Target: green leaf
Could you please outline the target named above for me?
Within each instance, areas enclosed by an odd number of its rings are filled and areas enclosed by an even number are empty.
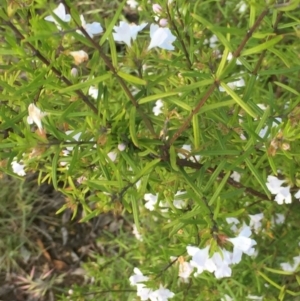
[[[300,93],[294,89],[290,87],[289,86],[276,81],[273,82],[278,86],[279,86],[285,90],[286,90],[298,96],[300,95]]]
[[[136,133],[136,107],[133,106],[130,111],[129,122],[129,128],[132,141],[135,145],[135,146],[139,147],[138,139]]]
[[[139,100],[139,104],[143,104],[148,102],[156,100],[154,101],[157,101],[159,99],[165,98],[170,96],[177,95],[178,95],[178,92],[165,92],[167,93],[162,93],[149,96],[142,98]]]
[[[52,183],[55,190],[58,190],[57,174],[57,170],[58,162],[60,151],[60,147],[57,147],[56,150],[55,154],[52,160],[52,166],[51,171],[52,179]]]
[[[269,198],[271,197],[270,192],[267,187],[265,182],[261,175],[261,173],[254,167],[249,158],[245,158],[245,162],[250,170],[261,186],[265,192],[266,194]]]
[[[130,197],[131,201],[132,209],[134,221],[134,223],[138,231],[140,232],[141,230],[139,219],[139,216],[138,211],[139,213],[138,203],[136,198],[132,193],[131,195],[131,199]]]
[[[77,90],[79,90],[90,87],[92,85],[96,85],[100,82],[107,80],[111,78],[111,74],[109,73],[107,73],[98,77],[87,80],[88,81],[78,83],[71,86],[70,86],[57,90],[61,93],[66,93],[71,92]]]
[[[119,71],[117,74],[126,81],[129,82],[140,85],[145,85],[148,83],[144,80],[129,74]]]
[[[157,159],[153,160],[145,165],[145,167],[139,172],[138,172],[133,181],[133,182],[137,182],[141,177],[151,172],[154,167],[162,160],[160,159]]]
[[[213,205],[215,201],[221,192],[223,188],[227,182],[228,179],[231,173],[231,171],[228,171],[223,177],[222,181],[221,181],[213,195],[209,202],[209,206]]]
[[[279,35],[257,46],[253,47],[249,49],[247,49],[241,52],[241,56],[253,55],[252,54],[263,52],[262,51],[270,48],[277,44],[277,43],[283,39],[283,35]]]
[[[171,145],[170,148],[169,152],[170,156],[170,162],[171,166],[175,171],[179,171],[179,169],[176,162],[177,156],[174,145]]]
[[[257,116],[251,108],[235,93],[228,85],[223,82],[220,83],[220,84],[224,89],[236,102],[239,105],[251,116],[254,118],[257,118]]]

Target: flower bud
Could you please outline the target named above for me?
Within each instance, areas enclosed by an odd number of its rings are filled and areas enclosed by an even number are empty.
[[[153,4],[152,8],[155,14],[161,14],[162,10],[162,7],[158,4]]]
[[[119,151],[121,151],[121,152],[125,150],[126,148],[126,144],[124,143],[119,143],[118,146]]]
[[[159,25],[162,27],[166,27],[168,24],[168,20],[164,18],[163,18],[159,20]]]
[[[72,77],[77,77],[78,73],[78,69],[74,67],[70,70],[72,71],[70,72]]]
[[[89,59],[88,55],[85,51],[81,50],[79,51],[75,51],[68,53],[72,56],[73,56],[75,64],[78,65],[85,61],[87,61]]]

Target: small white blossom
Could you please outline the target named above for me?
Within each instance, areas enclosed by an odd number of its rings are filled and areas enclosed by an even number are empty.
[[[246,254],[250,256],[254,254],[255,250],[253,247],[257,243],[252,239],[248,237],[250,237],[252,233],[250,227],[244,225],[241,231],[237,237],[233,238],[227,238],[227,241],[229,241],[234,245],[232,258],[232,262],[233,264],[238,263],[240,262],[242,257],[242,253]]]
[[[210,48],[216,48],[216,45],[217,47],[219,41],[217,36],[215,35],[214,35],[210,38],[208,39],[210,40],[206,39],[204,40],[204,44],[208,44]]]
[[[280,264],[281,268],[285,271],[291,272],[295,272],[300,264],[300,256],[297,256],[293,258],[293,264],[289,263],[290,262],[282,263]]]
[[[121,21],[119,25],[120,26],[114,26],[114,30],[113,37],[116,42],[124,42],[129,48],[131,45],[131,40],[135,40],[139,31],[143,30],[147,23],[144,23],[140,25],[130,24],[126,23],[128,22]]]
[[[92,98],[97,99],[98,95],[98,89],[93,86],[90,86],[88,93],[88,96],[89,94]]]
[[[297,190],[299,191],[295,194],[294,193],[294,197],[297,199],[300,199],[300,190]]]
[[[227,83],[228,87],[232,89],[233,90],[235,90],[237,88],[243,87],[245,86],[245,82],[243,78],[240,77],[240,78],[235,81]],[[219,91],[221,92],[225,92],[225,89],[221,86],[219,86]]]
[[[72,17],[68,14],[66,14],[65,6],[61,3],[60,3],[57,8],[53,10],[53,14],[57,16],[57,18],[58,18],[64,22],[70,22],[71,18]],[[61,28],[59,24],[56,20],[52,15],[50,15],[44,18],[47,21],[55,23],[58,29],[60,30]]]
[[[235,171],[234,170],[230,177],[231,178],[236,182],[240,182],[241,174]]]
[[[175,294],[168,289],[164,288],[160,283],[160,288],[152,292],[150,296],[150,299],[154,301],[166,301],[170,298],[173,298]]]
[[[254,215],[249,215],[250,219],[250,224],[249,226],[253,228],[256,233],[260,230],[262,225],[261,221],[264,217],[264,214],[263,213],[259,213]]]
[[[161,99],[160,99],[156,101],[155,105],[152,110],[155,116],[157,116],[161,114],[162,112],[161,108],[163,107],[163,103]]]
[[[176,39],[176,38],[171,32],[169,28],[164,28],[159,26],[155,24],[151,24],[150,29],[150,33],[151,41],[149,47],[148,45],[148,50],[153,49],[151,48],[157,47],[168,50],[174,50],[174,46],[172,44]]]
[[[25,169],[24,171],[25,165],[22,160],[18,162],[14,159],[11,163],[12,168],[14,173],[15,173],[20,176],[25,176],[26,174]]]
[[[119,143],[118,146],[118,150],[122,152],[123,151],[126,149],[126,144],[124,143]]]
[[[43,129],[42,124],[42,118],[48,114],[43,112],[39,109],[39,108],[34,105],[36,104],[31,103],[28,107],[28,115],[27,120],[28,124],[32,124],[35,123],[39,129],[40,130],[42,130]]]
[[[112,162],[116,162],[115,161],[117,157],[117,152],[116,151],[112,151],[107,154],[107,155]]]
[[[86,22],[83,15],[80,15],[81,23],[82,26],[91,38],[95,37],[94,36],[94,35],[101,34],[103,31],[103,29],[100,23],[99,22],[87,23]],[[76,30],[76,32],[82,35],[84,35],[81,30]]]
[[[139,3],[137,1],[133,0],[127,0],[126,3],[130,8],[134,10],[138,7]]]
[[[226,220],[229,225],[232,224],[231,228],[230,228],[233,232],[237,232],[238,229],[236,225],[240,223],[238,219],[233,217],[230,217],[226,218]]]
[[[148,210],[153,211],[155,208],[155,206],[157,202],[158,198],[158,194],[154,195],[150,193],[148,193],[144,195],[144,200],[146,201],[145,206]]]
[[[134,275],[132,275],[129,279],[131,285],[136,285],[142,282],[148,281],[149,277],[143,275],[143,274],[136,266],[133,271],[134,271]]]
[[[229,52],[227,57],[227,61],[231,61],[233,58],[233,56],[231,52]],[[238,58],[236,61],[236,65],[242,65],[242,64]]]
[[[223,249],[221,249],[222,255],[218,252],[214,253],[214,254],[212,257],[212,259],[216,267],[215,271],[214,272],[216,278],[219,279],[226,277],[230,277],[232,272],[232,271],[229,265],[231,264],[231,255],[233,254]]]
[[[143,241],[143,237],[142,236],[139,232],[135,224],[133,224],[133,229],[132,233],[133,233],[137,240],[142,241]]]
[[[237,8],[238,6],[238,11],[241,15],[242,14],[246,11],[248,7],[246,3],[244,1],[240,1],[242,2],[238,3]]]
[[[290,190],[290,186],[285,186],[287,187],[280,186],[286,181],[284,180],[280,180],[276,177],[272,176],[268,176],[266,185],[270,192],[275,195],[276,193],[275,201],[280,205],[282,205],[284,203],[288,204],[292,202],[292,200]]]

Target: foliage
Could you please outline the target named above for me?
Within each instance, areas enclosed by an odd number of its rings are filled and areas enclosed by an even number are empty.
[[[129,213],[144,241],[130,240],[126,234],[111,242],[120,248],[108,259],[98,256],[86,268],[95,278],[94,285],[80,289],[78,300],[86,293],[98,300],[97,294],[118,294],[118,300],[131,300],[135,294],[126,292],[130,285],[128,281],[134,267],[138,267],[150,278],[146,285],[154,289],[161,283],[175,293],[174,300],[219,300],[227,295],[236,300],[244,300],[250,295],[263,296],[264,300],[299,300],[299,271],[282,271],[280,263],[291,261],[299,248],[299,202],[294,196],[300,186],[298,171],[299,165],[299,60],[299,15],[297,9],[299,2],[279,3],[272,1],[168,1],[161,1],[161,11],[157,17],[166,19],[172,35],[176,36],[173,46],[147,49],[150,43],[149,30],[155,14],[147,1],[140,1],[139,23],[148,22],[148,27],[140,31],[136,39],[133,34],[131,46],[114,42],[114,28],[123,17],[124,1],[117,6],[114,15],[100,17],[96,14],[87,15],[71,1],[63,1],[72,20],[66,23],[55,15],[52,24],[44,19],[56,7],[43,0],[6,5],[0,10],[2,39],[0,51],[2,103],[0,114],[2,172],[13,175],[12,162],[24,163],[26,174],[39,172],[39,183],[48,182],[65,195],[65,204],[58,213],[70,207],[75,217],[79,209],[84,211],[83,223],[102,213],[110,211],[117,215]],[[188,262],[186,247],[190,245],[202,248],[209,245],[211,255],[223,248],[231,251],[232,246],[226,238],[238,236],[225,218],[235,217],[249,225],[250,215],[264,213],[262,224],[251,237],[256,240],[258,255],[244,258],[241,262],[232,267],[232,276],[218,281],[212,273],[204,272],[197,277],[191,276],[188,283],[178,283],[178,264],[169,257],[183,255]],[[278,206],[276,193],[288,203],[279,187],[274,194],[268,186],[270,174],[284,180],[294,202]],[[42,119],[42,127],[29,126],[27,122],[27,107],[33,103],[41,110],[36,116]],[[87,23],[100,22],[105,31],[93,38],[81,22],[80,13],[84,14]],[[144,207],[145,199],[157,197],[152,211]],[[83,50],[89,55],[74,60],[70,52]],[[274,222],[278,214],[283,214],[285,222],[279,225]],[[233,171],[242,175],[239,180],[231,178]],[[174,199],[183,200],[180,206],[175,206]]]

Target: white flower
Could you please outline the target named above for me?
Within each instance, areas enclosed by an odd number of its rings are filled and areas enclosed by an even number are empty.
[[[118,146],[118,150],[122,152],[123,151],[126,149],[126,144],[124,143],[119,143]]]
[[[284,204],[283,203],[287,204],[292,203],[292,200],[290,190],[290,186],[286,186],[288,187],[282,187],[280,191],[278,193],[275,198],[275,201],[280,205]]]
[[[236,225],[240,223],[239,220],[233,217],[230,217],[226,218],[226,220],[229,225],[232,224],[231,228],[230,228],[233,232],[237,232],[238,229]]]
[[[240,182],[241,174],[235,171],[234,170],[230,177],[231,178],[236,182]]]
[[[261,221],[264,217],[264,214],[263,213],[259,213],[254,215],[249,215],[250,219],[250,224],[249,226],[253,228],[256,233],[260,230],[262,225]]]
[[[98,89],[93,86],[90,86],[88,93],[88,96],[89,94],[92,98],[97,99],[98,95]]]
[[[148,210],[153,211],[157,202],[158,196],[158,194],[154,195],[150,193],[144,195],[144,200],[146,201],[145,206]]]
[[[132,233],[133,233],[137,240],[142,241],[143,241],[143,237],[142,236],[139,232],[135,224],[133,224],[133,229]]]
[[[151,298],[151,296],[153,292],[153,290],[146,287],[145,286],[144,284],[137,284],[137,296],[139,296],[142,301],[149,300],[147,299]],[[153,300],[155,299],[151,299],[151,301]]]
[[[297,269],[300,263],[300,256],[297,256],[293,258],[293,264],[289,263],[290,262],[282,263],[280,264],[281,268],[285,271],[291,272],[295,272]]]
[[[128,6],[132,9],[136,9],[138,7],[139,3],[137,1],[133,0],[127,0],[126,2]]]
[[[25,170],[24,169],[25,165],[21,162],[23,162],[22,160],[18,162],[14,159],[11,163],[12,168],[14,173],[15,173],[20,176],[25,176],[26,174]]]
[[[143,275],[141,271],[136,267],[135,267],[133,271],[134,271],[134,275],[132,275],[129,279],[131,285],[136,285],[142,282],[148,281],[149,277]]]
[[[107,154],[107,155],[112,162],[114,162],[116,160],[117,156],[117,152],[116,151],[112,151]]]
[[[147,23],[144,23],[140,25],[130,24],[126,23],[128,22],[120,21],[120,25],[118,26],[114,26],[114,30],[113,37],[115,41],[119,42],[123,42],[128,46],[130,47],[131,45],[131,40],[135,40],[139,31],[143,30]]]
[[[152,292],[150,296],[151,301],[167,301],[169,298],[173,298],[175,294],[168,289],[164,288],[160,283],[160,288]]]
[[[235,90],[237,88],[243,87],[245,86],[245,82],[243,78],[239,77],[241,78],[239,78],[235,81],[227,83],[228,87],[232,89],[233,90]],[[225,89],[221,86],[219,86],[219,91],[221,92],[225,92]]]
[[[217,45],[219,40],[218,41],[218,37],[215,35],[213,35],[209,40],[205,39],[204,42],[204,44],[208,44],[210,48],[216,48]]]
[[[32,124],[35,123],[39,129],[40,130],[42,130],[42,121],[41,121],[43,117],[47,115],[47,113],[42,112],[39,108],[34,105],[36,104],[31,103],[28,107],[28,115],[27,120],[28,124]]]
[[[214,254],[212,257],[212,259],[216,267],[215,271],[214,272],[216,278],[218,279],[226,277],[230,277],[232,272],[231,268],[228,266],[231,264],[231,260],[230,258],[232,254],[229,252],[225,250],[221,249],[222,255],[218,252],[214,253]]]
[[[81,63],[88,60],[89,59],[88,55],[85,51],[81,50],[79,51],[73,51],[69,53],[72,57],[73,55],[73,57],[76,65],[82,64]]]
[[[239,8],[238,11],[240,14],[244,13],[247,9],[248,6],[247,5],[244,1],[240,1],[242,2],[238,3],[237,7]]]
[[[241,231],[237,237],[233,238],[227,238],[227,241],[229,241],[234,245],[232,258],[232,262],[233,264],[238,263],[241,261],[242,253],[244,253],[250,256],[254,254],[255,250],[253,247],[256,243],[254,239],[249,238],[252,233],[250,227],[244,225]]]
[[[182,262],[179,261],[179,272],[178,276],[185,282],[187,282],[190,276],[194,269],[189,262],[184,261]]]
[[[231,52],[229,52],[227,57],[227,61],[231,61],[233,58],[233,56]],[[238,58],[236,61],[236,65],[242,65],[242,64]]]
[[[162,11],[162,7],[158,4],[153,4],[152,7],[154,13],[159,15],[159,13],[160,15]]]
[[[300,190],[297,190],[299,191],[295,194],[294,193],[294,197],[297,199],[300,199]]]
[[[174,50],[174,46],[172,44],[176,39],[176,37],[171,33],[170,29],[166,28],[159,27],[159,26],[155,24],[151,24],[150,29],[150,33],[151,41],[149,47],[148,45],[148,50],[155,47],[159,47],[163,49],[170,50]]]
[[[285,215],[283,214],[277,213],[276,212],[275,217],[272,218],[272,223],[273,225],[271,226],[283,224],[285,221]]]
[[[64,22],[69,22],[71,20],[71,16],[68,14],[66,14],[66,11],[64,5],[61,3],[60,3],[57,8],[53,10],[53,14],[54,14],[60,19]],[[55,23],[58,29],[62,29],[61,28],[59,24],[56,20],[52,15],[50,15],[44,18],[47,21]]]
[[[80,15],[81,23],[82,26],[91,38],[95,37],[93,36],[99,34],[103,32],[103,29],[100,23],[99,22],[87,23],[86,22],[83,15]],[[77,33],[84,35],[81,30],[76,30]]]
[[[284,180],[280,180],[276,177],[272,176],[268,176],[266,185],[272,194],[276,194],[275,201],[280,205],[284,203],[286,203],[287,204],[292,202],[292,200],[290,190],[290,186],[284,187],[280,186],[286,181]]]
[[[163,103],[161,99],[160,99],[156,101],[155,105],[152,110],[155,116],[157,116],[161,114],[162,112],[161,108],[163,107]]]
[[[173,202],[173,204],[176,208],[181,209],[185,206],[185,201],[180,199],[175,199]],[[177,191],[177,192],[174,197],[177,198],[175,197],[186,193],[185,191]]]
[[[278,194],[282,187],[280,186],[286,181],[284,180],[280,180],[276,177],[274,176],[268,176],[266,185],[269,190],[272,194]]]
[[[204,271],[206,270],[210,272],[214,272],[216,270],[216,266],[212,259],[210,258],[209,257],[209,246],[208,246],[203,249],[199,249],[198,247],[188,246],[187,247],[187,252],[192,258],[190,262],[191,266],[196,268],[197,270],[196,274],[195,272],[195,276],[196,276],[200,274]]]

